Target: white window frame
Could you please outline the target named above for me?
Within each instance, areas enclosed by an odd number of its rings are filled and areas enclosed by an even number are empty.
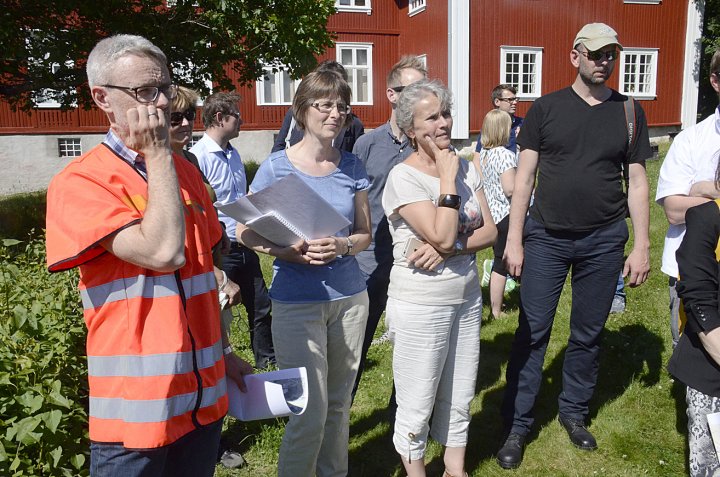
[[[336,61],[344,66],[350,78],[350,84],[353,95],[352,105],[373,105],[373,43],[347,42],[336,42]],[[349,49],[353,50],[353,62],[355,60],[357,50],[367,50],[367,66],[347,65],[342,63],[342,56],[341,51],[345,49]],[[357,100],[358,82],[358,75],[351,74],[351,70],[359,70],[366,69],[368,81],[367,101],[362,102]]]
[[[417,14],[426,10],[427,4],[427,0],[409,0],[408,5],[408,16],[413,16]]]
[[[656,98],[656,91],[658,72],[657,64],[659,50],[656,48],[625,48],[620,52],[619,71],[619,91],[623,94],[631,96],[636,99],[641,100],[652,100]],[[645,55],[650,57],[650,72],[645,74],[650,74],[650,79],[648,84],[649,90],[640,93],[629,90],[629,86],[626,82],[626,74],[627,58],[631,55]],[[639,73],[635,72],[631,73],[634,77],[631,86],[638,87]]]
[[[283,101],[283,94],[282,81],[284,68],[282,66],[278,67],[274,67],[279,71],[272,72],[272,66],[266,66],[262,69],[266,72],[263,78],[256,81],[256,104],[260,106],[267,106],[288,105],[292,104],[292,97],[296,91],[299,85],[301,80],[291,80],[291,98],[287,99]],[[280,101],[267,101],[264,94],[264,78],[271,75],[275,76],[276,82],[275,80],[274,91],[276,98],[280,98]]]
[[[341,5],[339,0],[335,0],[335,7],[337,12],[363,13],[369,15],[372,13],[371,0],[365,0],[366,5],[362,6],[356,6],[355,4],[356,0],[350,0],[351,5]]]
[[[58,140],[58,157],[63,158],[80,157],[82,154],[82,144],[80,138],[60,137]],[[63,154],[63,151],[67,153]],[[69,152],[70,154],[66,154]]]
[[[542,93],[542,67],[543,47],[519,46],[506,46],[504,45],[500,47],[500,84],[511,84],[517,88],[517,97],[521,100],[533,100],[539,98]],[[534,93],[527,93],[522,90],[525,84],[522,80],[523,78],[523,71],[518,72],[518,81],[511,81],[508,77],[508,67],[507,54],[519,54],[522,59],[522,55],[529,54],[535,55],[534,68],[535,70]],[[521,68],[524,63],[520,62]]]

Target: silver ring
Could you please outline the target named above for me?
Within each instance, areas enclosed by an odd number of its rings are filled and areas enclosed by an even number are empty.
[[[148,117],[151,116],[157,116],[159,117],[157,112],[153,112],[155,113],[148,113]]]

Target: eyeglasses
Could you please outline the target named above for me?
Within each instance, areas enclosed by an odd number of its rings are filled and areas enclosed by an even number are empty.
[[[151,103],[155,102],[161,92],[170,100],[174,99],[177,95],[177,86],[173,84],[165,86],[143,86],[134,88],[108,84],[101,85],[103,87],[123,90],[129,93],[132,92],[134,95],[136,100],[141,103]]]
[[[405,88],[405,86],[404,86],[400,85],[402,86],[391,87],[392,90],[397,93],[401,93]]]
[[[196,115],[196,111],[194,107],[192,107],[182,112],[175,112],[171,113],[170,118],[170,125],[175,127],[183,123],[183,119],[187,119],[189,123],[193,123],[195,119]]]
[[[613,61],[617,59],[618,55],[618,51],[614,49],[607,51],[583,51],[575,50],[577,51],[591,61],[600,61],[604,59],[608,61]]]
[[[520,100],[516,97],[513,97],[509,98],[498,98],[498,100],[503,101],[509,103],[516,103]]]
[[[230,113],[226,113],[226,115],[231,116],[232,116],[236,119],[240,119],[240,113],[238,112],[228,112]]]
[[[351,110],[351,106],[343,102],[322,101],[324,102],[315,102],[310,105],[320,112],[324,114],[328,114],[332,112],[332,109],[336,107],[339,114],[341,115],[345,115],[349,114]]]

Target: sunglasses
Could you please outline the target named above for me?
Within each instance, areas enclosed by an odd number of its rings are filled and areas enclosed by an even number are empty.
[[[618,55],[618,50],[611,50],[609,51],[577,51],[581,54],[587,58],[591,61],[600,61],[607,58],[607,61],[613,61],[617,59]]]
[[[195,108],[189,108],[183,112],[175,112],[171,113],[170,118],[170,126],[177,126],[183,123],[183,119],[187,119],[189,123],[193,123],[196,116],[196,112]]]
[[[397,86],[395,87],[391,87],[392,90],[397,93],[401,93],[405,88],[405,86]]]

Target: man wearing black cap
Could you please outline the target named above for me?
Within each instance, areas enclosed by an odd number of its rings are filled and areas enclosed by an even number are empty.
[[[541,382],[543,362],[557,306],[568,271],[572,270],[572,307],[570,319],[570,335],[564,360],[562,390],[559,399],[559,420],[575,446],[587,450],[597,449],[597,443],[586,427],[588,405],[597,382],[601,333],[610,310],[618,276],[621,270],[631,287],[642,284],[649,274],[649,202],[644,160],[652,156],[644,112],[635,102],[634,139],[630,145],[624,105],[626,97],[605,85],[613,70],[621,46],[613,29],[601,22],[584,25],[571,45],[570,60],[578,73],[571,87],[540,97],[529,110],[518,139],[521,152],[516,177],[505,256],[506,265],[511,275],[520,276],[522,281],[520,315],[507,370],[507,385],[502,410],[507,435],[496,459],[502,468],[516,468],[522,463],[525,441],[533,423],[533,409]],[[625,219],[628,209],[634,232],[633,248],[623,266],[624,247],[629,235]],[[626,196],[623,190],[622,167],[629,164],[629,187]],[[528,206],[538,172],[533,206]]]

